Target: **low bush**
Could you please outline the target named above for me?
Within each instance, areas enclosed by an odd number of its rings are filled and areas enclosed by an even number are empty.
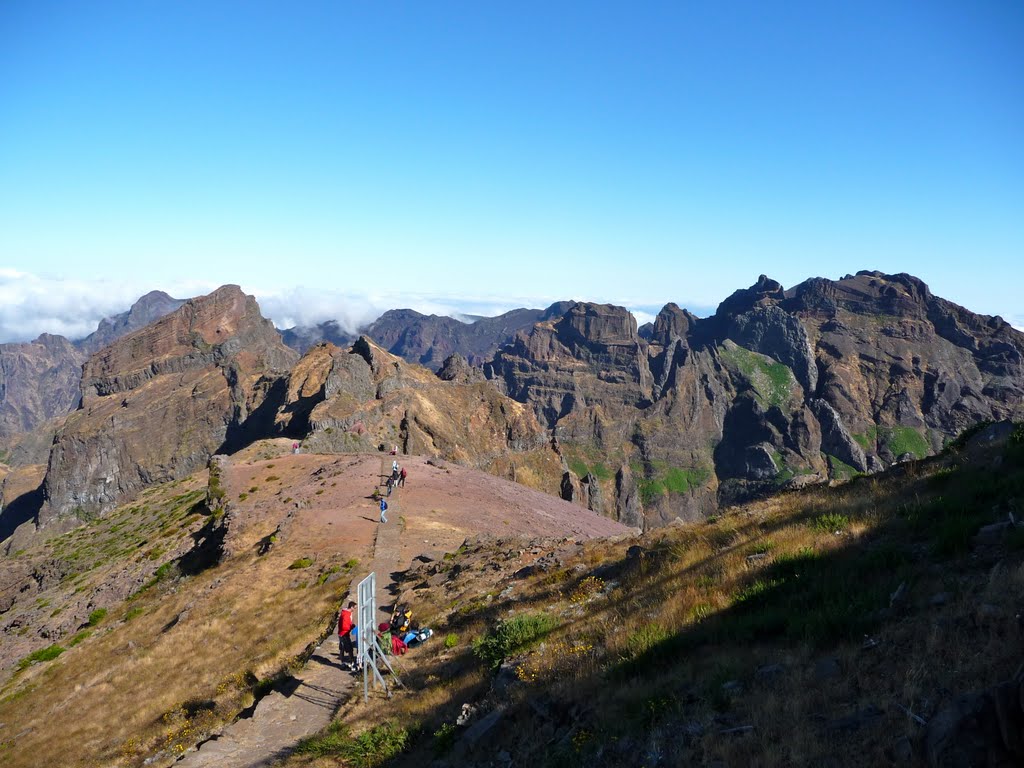
[[[542,614],[529,614],[498,622],[494,629],[485,636],[474,641],[473,649],[476,656],[493,670],[497,670],[507,657],[518,651],[523,650],[552,631],[557,623],[553,617]]]
[[[56,658],[66,651],[64,647],[54,644],[44,648],[33,652],[19,661],[17,669],[22,670],[34,664],[48,661]]]
[[[376,768],[395,758],[405,750],[410,740],[409,731],[386,722],[365,731],[356,736],[351,736],[347,727],[338,721],[334,721],[323,732],[300,741],[296,748],[296,753],[316,757],[338,758],[355,768]]]

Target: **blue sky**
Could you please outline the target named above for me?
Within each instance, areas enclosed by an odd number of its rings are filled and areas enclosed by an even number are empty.
[[[13,2],[0,4],[0,300],[0,340],[90,323],[153,287],[182,296],[231,281],[258,295],[279,324],[337,317],[361,319],[389,306],[480,311],[573,297],[649,309],[670,301],[705,310],[765,272],[788,286],[812,276],[838,277],[864,268],[917,274],[937,293],[973,309],[1024,323],[1024,4],[1012,2],[469,3]]]

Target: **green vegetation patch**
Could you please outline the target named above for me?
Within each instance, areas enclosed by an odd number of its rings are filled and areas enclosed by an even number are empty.
[[[730,642],[778,637],[820,645],[857,638],[877,621],[877,607],[884,604],[889,584],[889,574],[868,570],[861,558],[852,553],[839,557],[821,555],[805,548],[796,554],[778,556],[772,565],[737,591],[730,611],[712,619],[702,626],[713,625],[711,630],[723,643],[727,638]],[[858,589],[850,589],[850,584],[858,584]]]
[[[514,653],[525,649],[551,632],[558,623],[553,617],[543,614],[527,614],[499,622],[487,635],[474,641],[473,649],[476,656],[493,670],[497,670],[507,657]]]
[[[93,627],[99,624],[106,616],[108,612],[106,608],[98,608],[90,613],[88,619],[88,626]]]
[[[670,494],[681,495],[706,484],[712,473],[709,469],[701,467],[682,467],[672,466],[660,461],[653,461],[646,466],[640,463],[631,464],[631,468],[644,505],[649,506],[656,502],[658,498]]]
[[[931,447],[919,431],[910,427],[894,427],[890,428],[878,427],[878,433],[879,441],[887,446],[895,458],[908,453],[919,459],[923,458],[931,453]]]
[[[68,643],[68,647],[74,647],[76,646],[85,640],[92,634],[92,630],[86,629],[75,634]]]
[[[17,668],[21,671],[34,664],[53,660],[65,652],[65,648],[57,644],[54,644],[44,648],[33,652],[19,661]]]
[[[732,369],[738,372],[752,388],[759,403],[765,408],[782,405],[789,400],[796,379],[788,366],[730,342],[718,348],[722,360]]]
[[[827,454],[826,457],[831,470],[832,478],[842,481],[849,480],[862,474],[855,468],[844,462],[831,454]]]
[[[309,557],[303,557],[296,560],[288,566],[288,569],[295,570],[309,568],[314,564],[314,560]]]
[[[407,729],[401,728],[390,722],[386,722],[365,731],[356,736],[352,736],[347,726],[338,721],[333,721],[324,731],[300,741],[296,747],[296,753],[315,757],[338,758],[348,765],[358,768],[377,768],[401,754],[410,743],[410,734]]]

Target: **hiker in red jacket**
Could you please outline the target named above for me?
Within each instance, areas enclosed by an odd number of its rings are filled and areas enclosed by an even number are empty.
[[[338,627],[340,654],[343,669],[355,670],[356,666],[355,653],[351,635],[352,630],[354,626],[352,616],[352,611],[356,606],[355,602],[349,601],[347,608],[343,608],[340,612],[338,622]]]
[[[406,482],[407,472],[406,468],[403,466],[400,472],[398,484],[400,487],[404,487]]]

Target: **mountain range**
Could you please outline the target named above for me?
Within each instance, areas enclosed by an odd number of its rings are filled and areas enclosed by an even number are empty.
[[[699,318],[671,303],[642,328],[624,307],[563,301],[544,310],[523,309],[470,323],[400,309],[386,313],[352,341],[333,324],[278,333],[253,300],[233,285],[185,302],[154,291],[79,343],[52,336],[0,348],[0,403],[7,461],[0,532],[6,535],[27,521],[31,528],[64,527],[112,508],[152,484],[185,476],[217,453],[230,453],[257,439],[286,435],[321,453],[397,446],[403,452],[437,456],[476,466],[560,496],[632,527],[647,528],[710,516],[721,507],[783,488],[881,470],[899,461],[934,453],[963,429],[979,421],[1021,417],[1024,412],[1024,336],[999,317],[983,317],[936,296],[916,277],[865,271],[833,281],[815,277],[789,289],[766,277],[726,298],[711,317]]]

